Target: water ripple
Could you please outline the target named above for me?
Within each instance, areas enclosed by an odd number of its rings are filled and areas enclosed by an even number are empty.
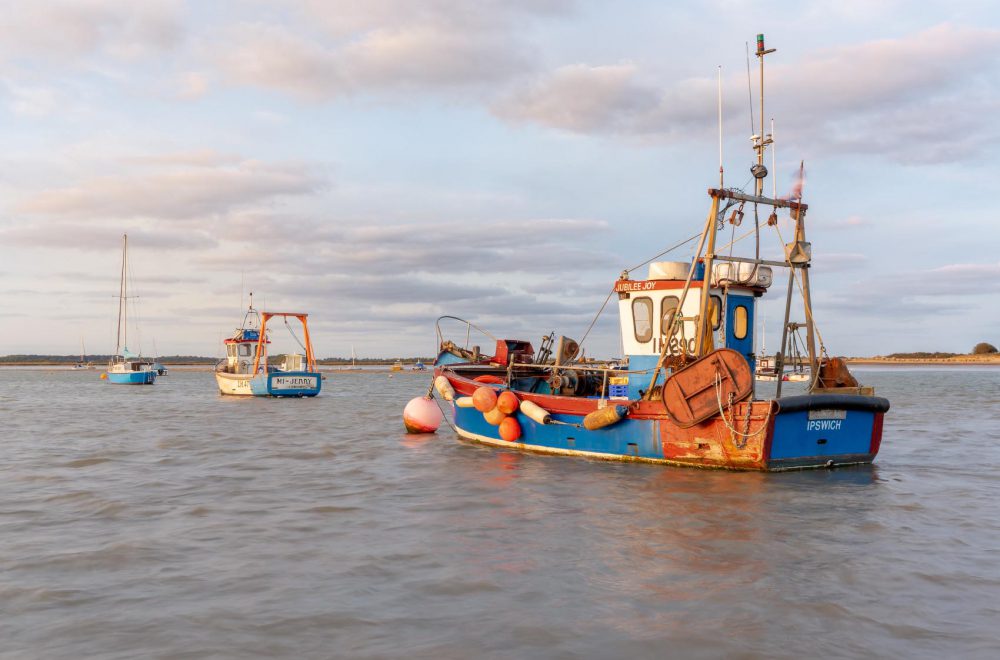
[[[458,442],[447,429],[432,437],[403,434],[398,414],[407,400],[427,389],[426,375],[331,374],[319,399],[287,401],[219,398],[209,373],[175,371],[149,388],[110,387],[91,373],[0,369],[0,401],[5,409],[4,478],[0,481],[1,657],[203,658],[207,657],[508,658],[692,657],[995,657],[999,656],[1000,526],[995,503],[1000,477],[1000,369],[862,369],[859,374],[893,402],[876,466],[775,475],[724,473],[527,455]]]

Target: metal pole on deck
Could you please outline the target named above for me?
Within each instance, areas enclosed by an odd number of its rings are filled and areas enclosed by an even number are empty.
[[[709,351],[705,350],[706,337],[709,342],[712,322],[708,315],[709,306],[710,290],[717,229],[719,200],[719,196],[713,195],[710,213],[706,228],[707,236],[707,244],[705,249],[704,268],[702,287],[702,298],[700,302],[699,324],[697,340],[698,357],[704,356]]]
[[[814,378],[818,368],[818,358],[816,350],[813,317],[812,313],[808,264],[802,264],[801,270],[802,276],[802,289],[803,303],[806,319],[807,339],[811,374]],[[804,221],[805,211],[801,209],[796,209],[796,229],[795,238],[797,242],[805,243],[805,234]]]
[[[786,348],[789,321],[795,274],[795,267],[789,263],[789,276],[787,288],[786,302],[782,335],[779,351],[776,357],[774,369],[777,377],[777,382],[775,398],[780,398],[782,386],[782,379],[784,363],[784,356]]]

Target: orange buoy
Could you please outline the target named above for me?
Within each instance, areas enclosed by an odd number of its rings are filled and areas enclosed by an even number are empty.
[[[485,419],[489,424],[497,426],[508,416],[496,407],[483,414]]]
[[[108,377],[107,373],[102,373],[100,376],[101,379],[103,380],[108,378]]]
[[[521,436],[521,428],[516,418],[512,417],[506,417],[499,425],[499,434],[502,439],[509,442],[515,442],[519,440]]]
[[[494,389],[486,386],[481,386],[477,388],[473,394],[474,407],[480,412],[485,413],[491,410],[496,406],[497,400],[497,396]]]
[[[520,402],[517,396],[512,391],[504,391],[497,397],[497,408],[507,415],[512,414],[518,410]]]
[[[417,397],[410,400],[404,409],[403,414],[404,425],[408,433],[434,433],[439,428],[443,415],[439,407],[428,397]]]

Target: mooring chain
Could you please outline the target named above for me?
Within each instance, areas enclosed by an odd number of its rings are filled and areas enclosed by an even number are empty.
[[[768,427],[773,410],[769,405],[767,415],[758,430],[749,434],[749,427],[752,408],[752,402],[747,402],[747,413],[745,419],[747,433],[741,432],[731,424],[725,413],[721,396],[721,377],[719,373],[716,373],[715,384],[715,388],[718,406],[720,415],[731,435],[731,439],[734,445],[738,449],[744,449],[749,439],[757,436],[764,432]],[[732,410],[735,392],[729,392],[729,406]],[[742,438],[742,442],[738,441],[737,437]],[[735,424],[735,414],[733,421]]]

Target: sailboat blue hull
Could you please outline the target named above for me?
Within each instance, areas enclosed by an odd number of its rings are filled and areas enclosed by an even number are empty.
[[[155,371],[133,371],[135,372],[116,373],[107,372],[107,379],[109,383],[118,384],[134,384],[138,385],[145,384],[154,384],[157,375]]]

